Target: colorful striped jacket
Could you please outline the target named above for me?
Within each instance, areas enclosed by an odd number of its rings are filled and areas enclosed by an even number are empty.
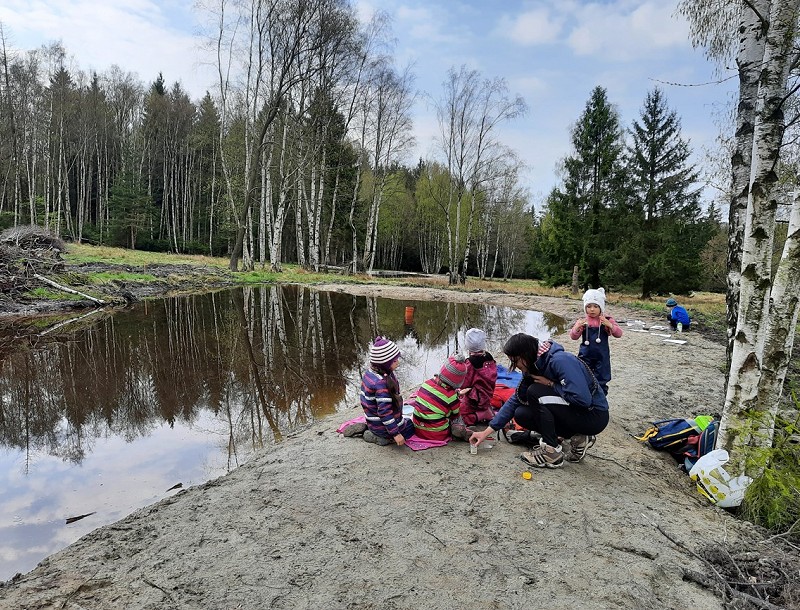
[[[450,420],[459,415],[459,399],[457,391],[439,383],[438,376],[434,377],[424,382],[417,391],[411,402],[414,408],[412,419],[415,427],[415,433],[418,437],[430,440],[445,441],[450,437]]]
[[[402,401],[396,390],[399,386],[396,376],[392,373],[381,373],[369,368],[363,375],[360,393],[360,402],[365,414],[368,428],[374,433],[383,437],[391,438],[400,433],[399,427],[402,423]]]

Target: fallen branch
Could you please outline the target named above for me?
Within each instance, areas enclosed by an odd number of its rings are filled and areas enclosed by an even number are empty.
[[[35,272],[33,276],[37,279],[57,289],[71,294],[75,294],[81,296],[98,304],[104,305],[107,303],[100,299],[91,296],[68,287],[59,284]]]
[[[427,530],[424,530],[424,531],[438,541],[442,546],[446,546],[446,544],[439,538],[433,533]]]
[[[642,514],[642,517],[678,548],[687,552],[700,561],[709,568],[722,584],[726,593],[732,597],[737,597],[745,600],[756,606],[765,610],[785,610],[781,607],[773,604],[756,596],[748,594],[733,587],[729,581],[715,568],[713,564],[684,545],[680,543],[673,537],[666,532],[661,526],[649,519],[646,515]]]

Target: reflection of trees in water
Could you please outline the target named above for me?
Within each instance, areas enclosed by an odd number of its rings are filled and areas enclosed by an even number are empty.
[[[280,287],[272,285],[145,303],[53,340],[45,346],[31,346],[0,360],[0,443],[31,453],[43,451],[78,464],[92,449],[96,438],[116,434],[130,442],[164,423],[173,426],[177,420],[196,425],[201,409],[214,413],[223,427],[219,430],[231,467],[239,462],[242,455],[336,409],[344,400],[355,404],[371,338],[380,333],[399,341],[406,335],[405,306],[415,305],[414,332],[420,344],[413,346],[420,354],[443,347],[447,353],[459,350],[458,334],[473,325],[486,329],[493,337],[505,337],[521,328],[526,313],[508,309],[449,303],[409,302],[313,291],[299,286]]]

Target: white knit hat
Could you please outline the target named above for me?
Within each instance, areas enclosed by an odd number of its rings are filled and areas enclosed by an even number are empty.
[[[476,328],[472,328],[465,332],[465,348],[470,352],[477,352],[484,351],[486,347],[486,334],[483,330]]]
[[[595,304],[599,306],[601,314],[605,314],[605,293],[604,288],[601,287],[597,289],[589,289],[584,293],[583,298],[584,312],[588,304]]]
[[[400,356],[400,351],[395,342],[380,336],[375,338],[370,348],[370,362],[376,364],[388,364]]]

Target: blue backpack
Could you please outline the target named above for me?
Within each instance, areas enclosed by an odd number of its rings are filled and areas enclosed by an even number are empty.
[[[697,439],[702,432],[700,427],[694,419],[680,418],[673,418],[654,422],[641,436],[635,437],[640,441],[649,443],[652,448],[668,452],[683,459],[687,452],[692,450]]]
[[[714,450],[717,440],[720,422],[715,420],[710,423],[701,433],[698,438],[696,447],[693,454],[687,454],[684,460],[684,466],[687,472],[691,469],[699,458]]]

